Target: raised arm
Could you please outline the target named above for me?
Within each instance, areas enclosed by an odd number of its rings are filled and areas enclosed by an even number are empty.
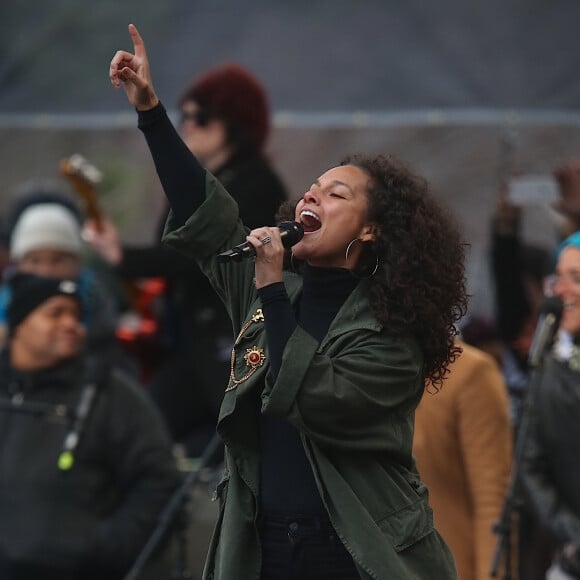
[[[116,52],[110,64],[109,75],[114,88],[123,87],[129,101],[139,113],[139,128],[143,131],[164,190],[174,215],[176,225],[183,224],[205,199],[205,170],[187,147],[171,123],[153,87],[145,45],[136,27],[130,23],[129,29],[134,49],[133,53],[122,50]]]

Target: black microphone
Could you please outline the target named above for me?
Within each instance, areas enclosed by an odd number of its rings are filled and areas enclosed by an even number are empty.
[[[303,227],[300,223],[292,221],[284,221],[277,224],[277,226],[280,230],[281,239],[284,247],[288,248],[294,245],[302,239],[304,235]],[[252,257],[256,255],[255,249],[250,243],[246,241],[225,252],[218,254],[217,258],[219,262],[238,261],[247,258]]]
[[[528,357],[528,363],[531,368],[537,368],[541,363],[544,355],[553,340],[556,331],[559,325],[563,310],[563,302],[559,297],[553,296],[545,300],[541,309],[539,318]]]

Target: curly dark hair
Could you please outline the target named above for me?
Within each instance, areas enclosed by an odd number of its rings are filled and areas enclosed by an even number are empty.
[[[356,166],[369,175],[368,194],[368,220],[377,225],[376,239],[366,245],[358,267],[367,272],[374,270],[378,256],[378,269],[369,280],[371,308],[377,320],[395,335],[413,335],[418,341],[424,354],[426,377],[436,390],[440,387],[450,365],[462,350],[455,342],[456,330],[455,323],[467,312],[467,298],[465,274],[465,247],[459,227],[450,212],[434,197],[426,180],[416,175],[395,157],[383,155],[375,156],[352,155],[344,159],[340,164]],[[279,218],[294,219],[287,204],[278,214]]]

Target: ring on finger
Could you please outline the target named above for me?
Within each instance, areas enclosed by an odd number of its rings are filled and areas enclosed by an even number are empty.
[[[271,241],[271,237],[269,236],[265,236],[261,241],[263,245],[266,245],[270,243]]]

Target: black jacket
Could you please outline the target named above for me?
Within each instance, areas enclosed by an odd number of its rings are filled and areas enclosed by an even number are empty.
[[[540,386],[537,390],[531,413],[530,426],[526,437],[521,474],[521,480],[527,499],[545,527],[551,531],[559,543],[571,542],[580,543],[580,371],[571,369],[567,361],[560,361],[549,355],[546,360]]]
[[[10,369],[8,353],[4,352],[0,361],[0,570],[3,578],[29,578],[21,570],[28,566],[35,566],[35,578],[53,577],[87,579],[95,577],[111,579],[122,577],[139,553],[154,528],[161,510],[180,481],[172,454],[168,436],[157,412],[140,389],[115,371],[110,374],[99,366],[98,388],[80,436],[72,468],[67,470],[60,469],[58,463],[66,435],[70,432],[84,388],[89,380],[86,359],[77,359],[43,372],[22,374]],[[30,413],[36,406],[48,405],[46,414],[41,407],[36,414]]]

